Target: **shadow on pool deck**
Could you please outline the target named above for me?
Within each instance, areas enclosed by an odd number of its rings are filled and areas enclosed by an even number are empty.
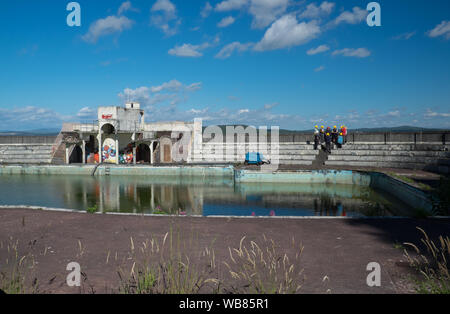
[[[411,219],[281,219],[233,218],[153,217],[112,215],[95,215],[76,213],[53,212],[23,209],[0,209],[0,241],[4,243],[11,237],[20,243],[21,255],[32,249],[36,256],[38,278],[41,292],[78,293],[80,288],[70,288],[65,285],[67,263],[74,261],[78,261],[87,278],[82,292],[91,293],[115,292],[119,283],[116,266],[106,263],[108,251],[112,257],[117,252],[119,257],[125,256],[130,250],[130,237],[134,238],[134,243],[141,243],[154,236],[162,238],[169,230],[177,230],[182,235],[198,234],[197,245],[193,250],[196,254],[213,243],[217,261],[227,261],[229,257],[228,247],[238,247],[242,237],[246,236],[248,240],[261,241],[263,233],[267,238],[272,238],[282,251],[291,252],[290,240],[293,237],[304,245],[302,264],[306,278],[301,293],[326,293],[329,288],[332,293],[400,293],[411,292],[411,286],[405,279],[410,270],[402,265],[403,251],[394,247],[395,243],[411,242],[419,243],[421,236],[415,226],[420,226],[433,236],[449,235],[450,227],[450,219],[415,220]],[[369,262],[379,262],[382,269],[382,287],[367,287],[366,278],[369,273],[365,268]],[[0,253],[0,266],[6,257],[4,248]],[[79,240],[83,247],[83,255],[79,254]],[[329,277],[329,281],[323,282],[325,276]],[[45,249],[47,254],[43,255]]]

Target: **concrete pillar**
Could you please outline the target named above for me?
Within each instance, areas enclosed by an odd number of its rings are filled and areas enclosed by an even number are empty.
[[[137,161],[136,152],[136,148],[137,147],[133,146],[133,163],[135,166]]]
[[[103,149],[102,141],[102,137],[101,130],[99,130],[98,138],[99,148],[99,163],[102,163]]]
[[[116,149],[116,163],[118,166],[119,162],[119,143],[118,138],[116,133],[115,143]]]
[[[66,144],[65,154],[66,164],[69,164],[69,149],[67,145]]]
[[[82,143],[82,164],[86,164],[86,150],[85,145],[86,147],[86,142],[83,138]]]
[[[154,145],[155,141],[152,141],[150,147],[150,162],[153,166],[154,162]]]

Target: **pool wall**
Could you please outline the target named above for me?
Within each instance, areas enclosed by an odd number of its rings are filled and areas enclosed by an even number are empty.
[[[234,170],[233,166],[223,167],[186,166],[154,167],[141,166],[133,167],[128,166],[104,165],[98,167],[95,173],[96,176],[109,175],[115,175],[150,176],[189,176],[212,177],[218,177],[233,178],[234,174]],[[19,165],[15,166],[0,166],[0,175],[6,174],[11,175],[19,174],[22,175],[91,175],[95,168],[95,165],[74,166],[62,165],[64,166],[41,165]]]
[[[401,200],[413,208],[424,209],[430,212],[433,207],[429,195],[425,192],[408,184],[398,180],[383,173],[371,172],[367,174],[370,175],[371,180],[370,187],[381,190],[387,193],[392,195]]]
[[[401,200],[413,208],[419,208],[431,211],[432,205],[426,192],[382,173],[341,170],[284,171],[270,172],[236,169],[232,166],[223,167],[217,166],[181,166],[159,167],[137,166],[114,166],[99,166],[95,174],[97,176],[109,175],[156,176],[167,176],[190,177],[214,179],[221,179],[238,183],[293,183],[316,184],[340,184],[366,186],[381,190]],[[0,175],[91,175],[95,167],[90,165],[80,166],[23,165],[15,166],[0,166]]]
[[[318,183],[323,184],[355,184],[363,186],[370,186],[370,176],[359,172],[351,171],[323,170],[303,171],[275,172],[277,173],[246,170],[234,170],[234,178],[235,182],[244,183],[265,183],[263,182],[272,183],[299,183],[314,184]]]

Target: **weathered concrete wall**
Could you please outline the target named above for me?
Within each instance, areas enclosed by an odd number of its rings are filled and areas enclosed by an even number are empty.
[[[370,173],[371,181],[370,186],[373,188],[379,189],[400,199],[407,204],[413,208],[420,208],[431,212],[432,205],[426,193],[412,186],[395,179],[385,174],[381,173]]]

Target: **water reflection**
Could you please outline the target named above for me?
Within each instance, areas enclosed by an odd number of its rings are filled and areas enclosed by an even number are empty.
[[[48,176],[0,176],[0,203],[11,205],[32,205],[83,210],[96,206],[100,212],[119,212],[148,213],[209,216],[214,215],[259,216],[382,216],[403,215],[407,208],[403,203],[381,192],[369,188],[352,185],[262,184],[244,184],[234,185],[231,180],[206,179],[200,178],[158,177],[149,178],[124,176],[120,177]]]

